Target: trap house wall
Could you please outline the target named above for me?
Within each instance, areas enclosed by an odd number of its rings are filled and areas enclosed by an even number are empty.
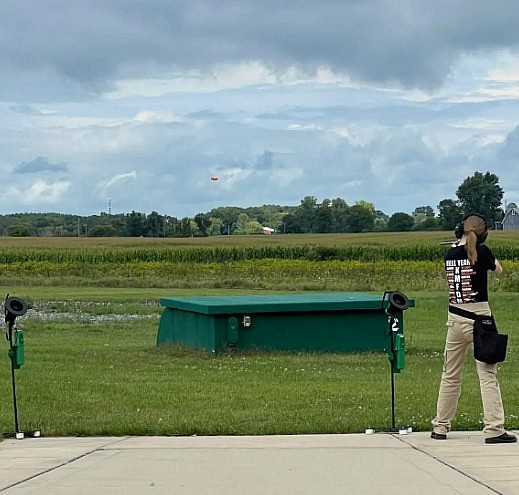
[[[157,346],[173,343],[209,350],[216,354],[229,347],[244,350],[323,351],[334,352],[386,351],[389,343],[388,317],[383,306],[383,296],[358,293],[320,293],[314,294],[259,295],[247,296],[167,297],[159,299],[163,308],[157,336]],[[403,312],[397,315],[400,331],[403,331]],[[410,305],[414,307],[414,301],[410,300]]]

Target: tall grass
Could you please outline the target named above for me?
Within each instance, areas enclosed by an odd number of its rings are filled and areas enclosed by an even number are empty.
[[[15,287],[30,285],[37,286],[52,286],[131,287],[196,288],[232,288],[274,290],[384,290],[389,284],[395,288],[441,290],[446,286],[440,262],[426,261],[380,261],[376,262],[354,261],[315,261],[303,259],[288,260],[282,259],[250,259],[230,262],[182,263],[176,262],[142,261],[104,263],[61,262],[35,261],[6,263],[0,264],[3,283]],[[519,261],[504,261],[504,275],[490,278],[492,290],[519,291]]]
[[[149,262],[176,263],[217,263],[253,260],[273,259],[292,260],[327,261],[333,260],[346,261],[441,261],[445,252],[445,246],[437,245],[420,245],[384,246],[367,244],[363,245],[330,246],[312,245],[290,246],[253,246],[196,248],[186,249],[153,248],[145,249],[124,248],[104,249],[97,248],[85,249],[28,249],[18,248],[0,249],[0,264],[19,264],[42,263],[56,264],[69,263],[126,263]],[[499,259],[514,261],[519,259],[519,243],[495,245],[493,250]]]

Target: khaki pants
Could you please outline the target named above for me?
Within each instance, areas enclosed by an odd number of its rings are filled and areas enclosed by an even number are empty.
[[[449,313],[447,323],[447,334],[444,355],[444,364],[437,404],[437,416],[432,420],[433,429],[436,433],[445,434],[450,431],[451,423],[455,415],[461,391],[462,378],[465,359],[470,345],[473,341],[473,320]],[[499,385],[496,375],[497,365],[484,363],[476,360],[476,368],[479,379],[483,406],[483,416],[484,426],[483,431],[486,437],[495,437],[504,433],[504,413]],[[459,307],[478,314],[491,314],[488,302],[459,305]]]

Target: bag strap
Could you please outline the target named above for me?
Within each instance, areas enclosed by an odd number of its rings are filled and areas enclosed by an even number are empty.
[[[450,305],[449,306],[448,311],[451,313],[470,319],[476,320],[478,316],[476,313],[470,312],[460,308]]]

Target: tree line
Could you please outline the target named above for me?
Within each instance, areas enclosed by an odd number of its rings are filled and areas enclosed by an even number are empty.
[[[103,212],[98,215],[84,216],[55,213],[20,213],[0,215],[0,236],[66,236],[89,237],[184,237],[199,236],[259,234],[267,227],[280,234],[303,233],[353,233],[377,231],[442,230],[452,230],[465,213],[476,213],[484,217],[488,225],[493,226],[501,221],[504,213],[501,207],[503,192],[497,177],[489,172],[477,172],[472,176],[466,178],[456,191],[457,199],[443,199],[437,206],[438,213],[429,205],[416,207],[412,213],[397,212],[389,216],[369,202],[362,200],[350,205],[342,198],[318,200],[313,196],[305,196],[297,206],[266,205],[246,208],[234,207],[221,207],[190,217],[178,218],[153,211],[149,214],[133,211],[129,213],[109,214]]]

